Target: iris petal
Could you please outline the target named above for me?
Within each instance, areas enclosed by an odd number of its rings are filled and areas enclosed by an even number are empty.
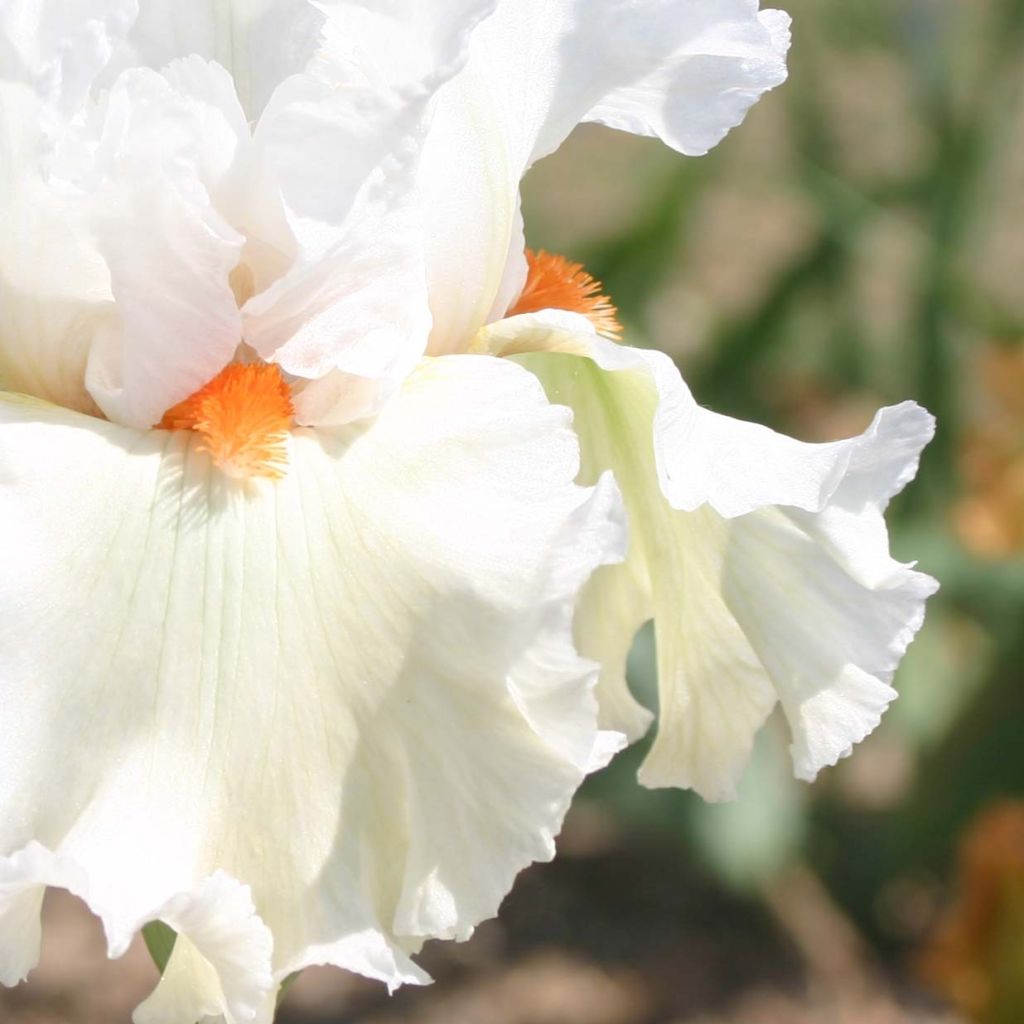
[[[595,566],[622,556],[623,532],[617,492],[608,478],[587,490],[574,485],[579,453],[566,410],[551,407],[532,377],[509,362],[463,355],[425,363],[370,427],[293,433],[288,476],[277,482],[229,482],[196,447],[193,433],[132,430],[10,395],[0,402],[0,523],[6,542],[0,589],[0,697],[7,726],[0,773],[0,850],[17,850],[33,839],[80,866],[114,949],[172,898],[221,870],[251,889],[255,910],[273,934],[275,979],[310,963],[334,963],[395,983],[424,977],[407,957],[429,936],[462,938],[494,911],[521,867],[548,857],[571,796],[587,771],[608,758],[617,740],[597,729],[596,666],[576,655],[570,632],[575,596]]]
[[[554,151],[580,121],[598,121],[632,132],[658,136],[684,154],[703,154],[737,124],[760,95],[784,81],[789,17],[777,11],[761,11],[755,0],[503,0],[472,36],[466,67],[438,92],[419,179],[428,230],[427,270],[434,324],[430,352],[463,351],[477,329],[487,320],[502,316],[517,294],[506,285],[525,280],[525,259],[519,233],[519,184],[532,163]]]
[[[895,693],[890,684],[895,668],[923,620],[925,599],[935,590],[934,580],[891,558],[883,515],[887,502],[914,476],[920,451],[932,436],[933,418],[912,403],[882,410],[862,437],[814,446],[700,408],[666,355],[616,345],[598,336],[584,316],[552,311],[510,318],[480,332],[479,349],[518,357],[542,381],[551,399],[574,408],[582,448],[583,482],[611,468],[622,488],[632,529],[627,563],[599,570],[586,590],[576,630],[581,651],[602,661],[602,723],[637,737],[650,717],[630,696],[624,677],[625,657],[638,625],[653,617],[657,641],[660,706],[658,735],[639,773],[645,785],[692,787],[710,800],[731,798],[757,732],[778,701],[790,724],[795,772],[806,780],[836,761],[873,730]]]

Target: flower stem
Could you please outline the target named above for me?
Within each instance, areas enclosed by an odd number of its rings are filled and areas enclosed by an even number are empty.
[[[161,975],[164,973],[176,941],[176,932],[163,922],[158,920],[149,922],[142,930],[143,937],[148,950]]]

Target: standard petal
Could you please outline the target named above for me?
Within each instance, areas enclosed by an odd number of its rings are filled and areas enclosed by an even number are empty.
[[[332,249],[312,261],[298,263],[289,273],[248,301],[241,311],[245,343],[289,373],[309,382],[298,407],[299,422],[310,425],[345,423],[375,411],[416,365],[423,353],[430,325],[421,253],[415,241],[419,236],[418,214],[408,197],[409,174],[399,167],[372,175]],[[355,388],[346,385],[353,377],[359,382]]]
[[[163,74],[139,68],[121,75],[102,105],[63,139],[52,174],[64,191],[77,196],[96,238],[96,247],[107,265],[114,302],[109,322],[96,334],[87,360],[86,385],[93,398],[110,420],[145,428],[159,421],[166,410],[198,389],[230,361],[241,340],[241,321],[229,276],[239,261],[243,240],[217,208],[216,197],[230,193],[236,158],[248,132],[224,69],[195,58],[173,65]]]
[[[273,940],[269,930],[256,913],[249,889],[222,872],[217,872],[190,891],[172,896],[154,915],[177,933],[173,950],[156,989],[133,1013],[134,1024],[172,1024],[223,1017],[227,1024],[268,1024],[273,1018],[275,984],[272,971]]]
[[[657,638],[660,707],[658,735],[640,771],[641,782],[654,786],[677,785],[695,789],[709,799],[729,799],[752,748],[754,736],[778,701],[790,724],[795,773],[806,780],[844,755],[873,729],[895,694],[889,682],[924,615],[924,601],[936,588],[933,580],[891,559],[883,514],[887,501],[914,476],[920,451],[932,435],[932,417],[912,403],[881,411],[863,436],[832,444],[811,446],[699,408],[666,356],[608,343],[581,316],[550,312],[507,319],[480,332],[478,350],[518,356],[543,382],[551,400],[573,407],[583,452],[584,483],[597,472],[613,469],[623,491],[631,524],[631,547],[626,565],[602,569],[588,585],[576,631],[581,652],[601,660],[602,724],[636,736],[646,717],[626,689],[623,665],[637,625],[652,616]]]
[[[108,75],[136,65],[159,70],[176,59],[194,55],[220,64],[230,72],[249,120],[257,118],[277,85],[290,75],[302,71],[321,43],[324,17],[310,0],[139,0],[137,16],[123,44],[115,52]]]
[[[367,75],[409,96],[428,95],[460,69],[465,59],[469,37],[479,22],[495,10],[498,0],[405,0],[384,4],[370,0],[315,0],[316,6],[328,15],[338,43],[344,47],[351,61]]]
[[[159,74],[141,69],[122,75],[100,105],[89,108],[57,138],[47,140],[39,130],[40,105],[23,87],[0,85],[0,211],[5,227],[0,244],[0,379],[5,387],[90,413],[100,407],[112,418],[142,426],[156,422],[169,405],[196,390],[229,360],[240,340],[240,323],[229,274],[238,262],[241,240],[221,215],[231,211],[237,155],[249,133],[225,70],[195,58],[178,62]]]
[[[779,10],[758,11],[758,0],[705,0],[673,5],[680,8],[676,22],[687,26],[671,55],[647,75],[609,93],[591,109],[586,119],[636,134],[659,137],[676,150],[687,155],[702,156],[721,141],[728,131],[740,124],[750,107],[767,91],[783,83],[787,77],[786,56],[790,42],[790,16]]]
[[[532,162],[554,151],[580,121],[595,120],[645,134],[657,134],[683,153],[704,153],[735,125],[760,94],[784,80],[788,18],[776,11],[759,12],[756,0],[504,0],[473,34],[467,66],[438,95],[420,177],[423,204],[429,219],[428,277],[435,324],[430,351],[462,351],[496,304],[503,281],[523,273],[523,250],[515,245],[519,183]]]
[[[495,0],[401,3],[384,6],[349,0],[324,0],[316,5],[327,15],[322,48],[305,73],[292,76],[277,89],[255,129],[248,210],[244,221],[256,293],[245,309],[245,341],[296,376],[315,380],[332,371],[380,382],[377,405],[424,353],[431,324],[425,281],[422,215],[412,198],[427,106],[432,96],[465,62],[470,33],[478,20],[492,9]],[[303,422],[341,422],[353,417],[350,402],[317,419]]]
[[[294,432],[289,473],[282,481],[237,485],[218,473],[185,433],[138,432],[21,399],[0,403],[0,520],[6,540],[0,587],[0,692],[8,736],[0,756],[1,850],[17,849],[33,838],[84,866],[91,899],[115,945],[167,900],[221,869],[251,888],[256,910],[273,933],[275,979],[310,963],[335,963],[396,984],[425,977],[407,957],[427,936],[463,937],[496,907],[518,871],[532,860],[548,858],[572,792],[616,740],[597,731],[596,667],[574,653],[569,623],[580,585],[596,565],[622,555],[617,493],[608,480],[590,492],[573,484],[579,458],[567,411],[550,406],[532,377],[508,361],[469,356],[427,362],[369,427]],[[541,667],[551,683],[535,685]]]
[[[0,84],[0,259],[0,388],[30,394],[79,411],[95,411],[96,407],[85,386],[85,368],[94,335],[111,316],[109,272],[90,235],[86,207],[74,198],[59,194],[47,185],[43,172],[44,141],[38,125],[43,112],[39,101],[25,85]]]
[[[221,223],[212,223],[157,178],[135,179],[119,200],[112,200],[104,221],[105,239],[101,244],[110,271],[118,318],[95,338],[86,372],[86,386],[98,406],[113,421],[145,428],[159,421],[166,411],[212,378],[232,357],[241,340],[240,319],[228,278],[238,259],[242,241]]]
[[[137,0],[62,0],[60,4],[39,0],[6,0],[0,7],[0,80],[21,82],[30,85],[43,103],[42,118],[49,120],[51,114],[71,117],[87,96],[96,77],[109,61],[114,50],[133,22],[138,9]]]
[[[435,0],[405,0],[384,6],[359,0],[317,0],[312,5],[325,15],[318,51],[303,72],[286,78],[277,89],[255,128],[258,198],[260,206],[278,207],[294,238],[284,249],[293,248],[301,264],[332,248],[369,175],[390,160],[407,160],[420,148],[425,107],[439,87],[464,66],[470,35],[478,20],[491,11],[496,0],[453,0],[444,4]],[[254,214],[272,226],[265,209]]]
[[[478,20],[492,9],[495,0],[457,0],[448,3],[406,0],[385,6],[353,0],[319,0],[314,6],[324,17],[316,58],[301,72],[282,80],[256,124],[251,218],[257,237],[304,265],[335,247],[369,176],[389,160],[407,160],[419,149],[425,106],[440,86],[459,70],[466,59],[469,35]]]

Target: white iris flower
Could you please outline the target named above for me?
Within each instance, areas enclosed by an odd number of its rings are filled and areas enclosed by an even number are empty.
[[[706,152],[785,71],[788,19],[739,0],[0,0],[0,702],[0,982],[19,981],[38,959],[40,900],[50,884],[78,893],[101,919],[114,957],[148,921],[165,921],[179,936],[159,986],[135,1014],[137,1022],[268,1021],[280,982],[307,964],[332,963],[396,985],[427,980],[410,958],[428,937],[464,938],[495,909],[523,865],[553,856],[553,840],[580,781],[649,724],[623,681],[624,657],[638,624],[653,616],[658,632],[663,717],[642,780],[728,796],[757,729],[778,699],[792,723],[797,774],[808,778],[868,733],[893,695],[888,679],[920,619],[931,581],[890,560],[881,510],[912,474],[931,419],[911,404],[883,412],[862,439],[808,446],[698,409],[668,359],[617,345],[614,310],[585,272],[556,257],[524,253],[518,181],[583,119],[660,137],[685,154]]]
[[[550,399],[573,408],[583,456],[582,480],[591,483],[612,469],[625,497],[632,536],[626,563],[601,570],[587,589],[575,627],[579,648],[604,666],[599,689],[603,725],[635,739],[647,730],[652,716],[631,697],[624,678],[626,656],[638,627],[653,617],[657,637],[660,717],[657,738],[640,773],[646,785],[691,787],[712,801],[731,797],[760,727],[778,702],[789,722],[796,775],[809,780],[871,732],[895,694],[889,680],[920,622],[935,581],[890,558],[883,514],[887,501],[915,475],[920,451],[933,435],[932,416],[912,403],[881,411],[862,438],[813,446],[699,408],[671,361],[660,353],[622,347],[614,307],[580,266],[546,253],[524,253],[518,206],[518,183],[531,162],[553,150],[581,118],[660,138],[681,153],[700,155],[718,142],[762,92],[784,81],[790,19],[780,11],[759,11],[756,0],[578,4],[534,2],[502,4],[473,34],[467,67],[440,91],[420,173],[429,213],[428,268],[434,324],[430,352],[465,351],[517,357],[543,381]]]

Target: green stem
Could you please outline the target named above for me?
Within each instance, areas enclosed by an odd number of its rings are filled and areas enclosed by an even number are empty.
[[[153,921],[145,925],[142,931],[144,940],[151,957],[162,975],[165,970],[176,941],[176,933],[167,925],[161,921]]]

